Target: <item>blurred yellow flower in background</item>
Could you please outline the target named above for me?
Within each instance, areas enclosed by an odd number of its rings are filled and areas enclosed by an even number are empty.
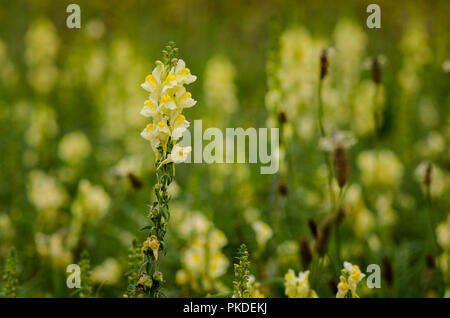
[[[298,276],[296,276],[294,271],[290,268],[286,274],[285,274],[284,278],[285,294],[290,298],[318,298],[318,296],[314,290],[310,286],[308,278],[310,271],[299,272]]]
[[[83,132],[79,131],[75,131],[67,134],[63,136],[59,143],[58,148],[58,154],[60,158],[69,164],[76,165],[78,164],[90,154],[91,150],[91,144],[88,138]]]
[[[92,185],[89,181],[84,179],[79,182],[78,191],[76,199],[72,202],[71,210],[74,215],[81,220],[84,220],[94,222],[104,217],[107,212],[110,205],[110,197],[101,186],[97,185]]]
[[[403,165],[396,155],[391,150],[382,150],[376,151],[368,150],[360,153],[357,158],[357,164],[362,174],[362,179],[365,185],[368,186],[395,188],[399,186],[403,176]]]

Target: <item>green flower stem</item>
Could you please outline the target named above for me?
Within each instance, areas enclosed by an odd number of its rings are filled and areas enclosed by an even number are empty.
[[[339,224],[338,220],[339,216],[339,211],[343,201],[345,192],[344,188],[340,188],[338,198],[337,204],[334,212],[335,218],[335,228],[334,232],[335,238],[335,250],[338,263],[339,264],[341,264],[340,251],[340,245]]]
[[[378,108],[378,97],[380,90],[380,84],[375,84],[375,91],[373,97],[373,106],[374,126],[374,132],[375,138],[377,138],[380,132],[382,121],[381,115]]]
[[[431,240],[432,246],[432,250],[435,251],[437,250],[438,246],[437,240],[434,233],[435,226],[432,214],[432,205],[431,190],[429,185],[428,185],[426,186],[425,187],[425,192],[428,209],[427,213],[428,217],[429,229],[429,236]]]

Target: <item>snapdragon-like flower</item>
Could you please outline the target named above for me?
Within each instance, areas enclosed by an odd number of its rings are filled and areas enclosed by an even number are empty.
[[[359,265],[352,265],[352,264],[348,262],[344,262],[344,267],[343,271],[350,275],[349,276],[348,280],[351,291],[356,294],[356,289],[357,285],[365,276],[365,274],[362,274],[358,266]]]
[[[318,298],[317,294],[310,286],[308,278],[310,271],[299,272],[298,276],[296,276],[294,270],[289,269],[285,276],[284,275],[285,281],[284,283],[286,295],[290,298]]]
[[[174,143],[180,139],[190,124],[182,113],[183,109],[192,107],[197,103],[192,97],[191,93],[187,91],[183,85],[192,83],[196,80],[196,76],[192,75],[182,59],[178,59],[175,66],[171,67],[157,60],[155,69],[149,74],[140,86],[150,93],[140,113],[144,116],[152,119],[152,122],[147,125],[141,133],[142,137],[150,142],[155,152],[160,145],[165,152],[168,148],[169,139]],[[187,155],[191,151],[191,147],[177,147],[175,151],[175,145],[172,152],[161,164],[165,164],[170,162],[177,163],[185,161]]]
[[[348,262],[344,262],[344,269],[342,269],[342,274],[344,274],[340,276],[340,281],[338,285],[338,291],[336,295],[337,298],[345,298],[349,290],[351,291],[352,298],[359,298],[358,293],[357,295],[356,289],[358,284],[365,276],[365,274],[361,273],[359,267]]]
[[[143,253],[144,253],[149,250],[151,250],[153,254],[156,261],[158,260],[158,253],[160,245],[160,243],[155,235],[151,235],[143,244],[143,248],[142,249]]]
[[[338,289],[336,296],[336,298],[345,298],[346,294],[347,295],[349,288],[349,286],[345,277],[346,276],[341,275],[340,278],[340,282],[339,282],[337,287]]]

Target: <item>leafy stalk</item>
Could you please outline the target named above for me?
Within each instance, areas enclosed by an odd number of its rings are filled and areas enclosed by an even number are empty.
[[[250,263],[248,259],[248,253],[246,245],[242,244],[238,250],[238,257],[239,263],[234,265],[235,281],[233,282],[234,286],[233,298],[251,298],[251,293],[248,287],[249,278],[250,272]]]
[[[6,282],[3,290],[5,298],[13,298],[17,297],[17,289],[19,281],[18,282],[17,267],[17,257],[15,248],[11,248],[9,255],[6,262],[5,272],[4,273],[3,278]]]
[[[93,296],[93,286],[91,278],[91,270],[90,257],[89,253],[85,250],[82,254],[80,263],[81,275],[81,281],[80,292],[79,294],[80,298],[92,298]]]

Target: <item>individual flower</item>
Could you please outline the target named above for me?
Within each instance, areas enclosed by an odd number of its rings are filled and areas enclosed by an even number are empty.
[[[286,295],[290,298],[318,298],[316,293],[310,286],[308,278],[310,271],[299,272],[298,276],[296,276],[294,270],[290,269],[287,272],[284,277],[285,281],[284,280],[285,291]]]
[[[58,154],[61,159],[70,164],[74,165],[78,164],[90,154],[91,150],[91,144],[89,140],[83,132],[79,131],[75,131],[64,135],[59,143],[58,148]]]
[[[223,231],[222,231],[218,229],[212,229],[209,234],[209,249],[212,251],[218,251],[228,243],[228,241]]]
[[[186,131],[190,124],[185,118],[185,116],[181,114],[179,114],[175,119],[172,125],[172,138],[173,140],[177,140],[181,138],[184,132]]]
[[[352,291],[356,291],[356,287],[359,282],[363,279],[365,275],[361,273],[360,268],[356,265],[352,265],[352,264],[348,262],[344,262],[344,267],[343,271],[347,272],[349,275],[349,280],[348,278],[350,288]]]
[[[358,284],[365,276],[365,274],[361,273],[359,267],[348,262],[344,262],[344,269],[342,269],[342,274],[340,277],[340,282],[338,285],[338,291],[336,297],[339,298],[344,298],[347,294],[349,289],[352,294],[352,298],[359,298],[358,293],[357,295],[356,289]]]
[[[158,168],[165,164],[172,162],[174,163],[178,163],[185,162],[192,148],[190,146],[184,147],[180,147],[182,146],[175,145],[172,150],[171,152],[165,160],[161,162],[160,166]]]
[[[175,280],[178,285],[183,285],[187,284],[189,277],[188,278],[188,274],[185,269],[181,269],[176,272],[176,276]]]
[[[340,282],[339,282],[337,287],[338,289],[336,296],[336,298],[345,298],[349,290],[349,286],[345,277],[346,276],[341,275],[340,278]]]
[[[195,276],[199,275],[203,271],[205,267],[205,250],[203,244],[197,239],[182,255],[182,262],[187,270]]]
[[[142,249],[144,253],[150,249],[152,252],[156,261],[158,260],[158,253],[160,245],[160,243],[155,235],[151,235],[143,244],[143,248]]]
[[[157,103],[156,96],[153,96],[144,102],[144,105],[140,113],[142,115],[146,117],[156,117],[157,113],[158,115],[157,108]]]
[[[56,179],[40,170],[32,170],[29,175],[29,181],[28,196],[30,200],[37,210],[44,212],[55,211],[57,210],[66,202],[67,196],[66,190],[64,188]]]
[[[208,271],[211,278],[214,279],[221,276],[226,273],[227,267],[228,269],[229,262],[225,255],[220,252],[215,252],[211,257],[208,267]]]
[[[264,248],[264,247],[269,239],[273,236],[273,232],[269,225],[261,221],[257,220],[258,221],[253,222],[252,227],[255,232],[256,236],[256,240],[260,248]]]
[[[109,208],[110,202],[110,197],[104,190],[101,186],[92,185],[88,180],[81,180],[78,187],[78,191],[77,196],[71,207],[72,212],[74,215],[82,220],[96,221],[102,218],[107,212]]]
[[[191,75],[190,70],[186,67],[185,62],[181,59],[179,59],[175,68],[176,69],[172,69],[169,75],[173,75],[174,74],[176,82],[179,84],[189,84],[195,81],[197,77],[195,75]]]
[[[156,61],[156,66],[152,72],[152,73],[146,76],[144,83],[141,84],[142,89],[143,88],[150,93],[159,95],[160,94],[161,82],[161,78],[165,70],[165,68],[164,64],[160,61]]]
[[[184,87],[181,87],[177,92],[175,100],[180,110],[182,110],[186,108],[190,108],[196,105],[196,101],[192,98],[192,94],[191,93],[186,91]]]

